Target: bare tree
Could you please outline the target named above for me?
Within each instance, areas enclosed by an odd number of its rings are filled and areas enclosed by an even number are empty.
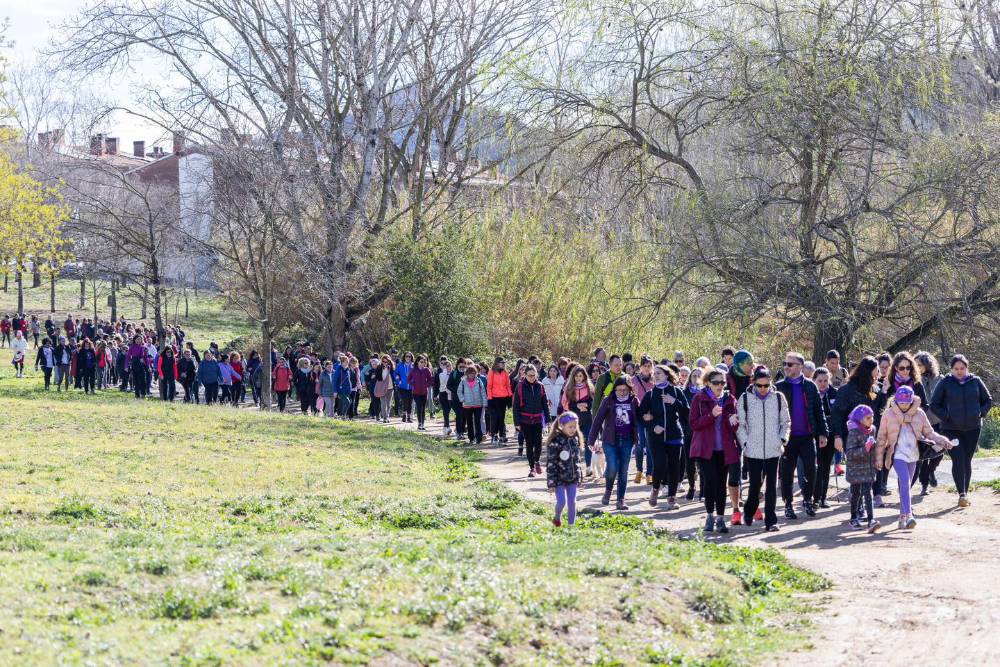
[[[90,7],[64,28],[68,37],[58,54],[74,72],[111,71],[144,54],[161,59],[185,84],[165,93],[158,82],[151,82],[141,105],[147,118],[167,129],[180,130],[206,150],[240,136],[267,148],[283,183],[296,183],[294,194],[307,197],[302,202],[287,197],[294,246],[313,269],[311,277],[321,301],[317,318],[325,328],[329,349],[342,345],[352,324],[391,294],[392,283],[371,274],[358,254],[404,224],[416,238],[449,217],[463,184],[502,159],[497,151],[482,150],[486,139],[504,135],[507,118],[488,109],[510,63],[536,47],[551,8],[502,0],[463,0],[448,3],[426,0],[393,2],[308,0],[207,0],[198,3],[124,2],[113,0]]]

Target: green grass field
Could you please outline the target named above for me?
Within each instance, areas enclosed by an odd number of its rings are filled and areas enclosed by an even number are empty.
[[[225,298],[217,294],[202,292],[196,297],[192,291],[188,292],[188,317],[184,316],[185,308],[183,297],[178,301],[178,292],[171,289],[168,293],[165,321],[169,324],[180,324],[199,348],[205,348],[212,339],[223,346],[228,342],[252,333],[250,324],[238,310],[226,302]],[[85,308],[79,308],[79,281],[62,279],[58,281],[56,287],[56,308],[54,319],[60,324],[69,313],[80,318],[94,316],[94,303],[89,282]],[[50,313],[50,288],[46,279],[41,287],[31,289],[29,279],[24,290],[25,311],[28,315],[37,314],[42,323]],[[139,321],[141,313],[140,297],[127,290],[120,290],[118,296],[118,313],[130,321]],[[7,293],[0,291],[0,316],[15,312],[17,301],[16,286],[11,278]],[[110,320],[110,308],[106,305],[110,288],[108,283],[98,281],[97,313],[99,317]],[[146,324],[152,324],[152,307],[147,312]]]
[[[477,453],[417,435],[298,416],[137,400],[112,391],[93,396],[45,394],[37,377],[15,381],[7,363],[0,373],[0,590],[0,665],[146,665],[458,664],[739,665],[764,662],[778,649],[807,641],[802,619],[828,582],[791,566],[777,551],[715,546],[698,540],[681,541],[635,520],[612,516],[585,516],[573,531],[550,526],[547,507],[525,501],[505,487],[478,477]]]

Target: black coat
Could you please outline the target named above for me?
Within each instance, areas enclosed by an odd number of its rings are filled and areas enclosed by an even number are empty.
[[[639,407],[639,415],[640,425],[646,428],[649,441],[657,443],[670,442],[681,442],[690,441],[689,406],[684,391],[678,387],[672,385],[664,389],[655,387],[644,395]],[[662,400],[665,395],[671,396],[676,400],[671,404],[667,404]],[[664,432],[658,435],[653,431],[656,426],[664,426]],[[647,414],[652,415],[653,419],[649,421],[644,420]]]
[[[840,387],[837,391],[836,399],[832,406],[832,414],[830,426],[831,436],[840,437],[845,440],[847,435],[847,423],[850,413],[859,405],[864,404],[870,407],[877,413],[878,395],[870,396],[862,394],[855,384],[849,381]]]
[[[986,417],[992,406],[992,398],[987,388],[979,377],[971,375],[965,383],[961,383],[953,376],[949,374],[938,383],[931,401],[931,409],[941,420],[940,426],[943,431],[972,431],[982,428],[982,419]]]
[[[803,395],[811,436],[828,436],[830,432],[823,406],[823,402],[816,384],[812,381],[803,377],[802,382]],[[775,388],[785,396],[791,414],[793,409],[792,402],[792,392],[791,383],[785,379],[776,383]]]
[[[540,381],[530,382],[523,380],[518,382],[513,392],[512,400],[513,406],[513,418],[515,426],[523,424],[540,424],[548,420],[548,403],[544,388]]]
[[[194,359],[186,359],[182,357],[177,362],[177,366],[178,378],[183,386],[192,382],[196,379],[197,370]]]

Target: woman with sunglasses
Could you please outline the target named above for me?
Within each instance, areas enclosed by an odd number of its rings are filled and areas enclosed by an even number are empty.
[[[750,388],[737,400],[738,417],[737,440],[743,448],[749,475],[748,495],[744,505],[743,524],[751,526],[758,508],[761,485],[765,485],[764,511],[765,529],[769,532],[777,532],[776,498],[778,463],[790,436],[791,418],[785,397],[781,392],[772,390],[771,371],[762,365],[752,373]]]
[[[725,520],[725,509],[727,489],[727,469],[739,460],[740,454],[735,437],[738,424],[736,401],[726,390],[726,374],[717,369],[711,369],[706,374],[704,388],[694,396],[690,410],[690,426],[693,433],[690,454],[691,458],[698,461],[702,478],[702,485],[707,516],[704,528],[705,532],[717,531],[723,533],[729,532]]]
[[[921,380],[920,368],[910,353],[903,350],[892,357],[889,367],[882,379],[877,405],[875,409],[875,423],[877,428],[881,428],[881,417],[888,406],[889,401],[900,387],[908,387],[912,390],[917,400],[918,407],[927,406],[928,398]],[[887,485],[889,471],[892,463],[878,471],[876,482],[873,488],[874,494],[874,507],[879,508],[884,506],[883,496],[890,495]]]

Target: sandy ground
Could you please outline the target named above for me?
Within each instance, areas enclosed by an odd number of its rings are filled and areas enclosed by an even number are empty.
[[[919,525],[912,531],[897,529],[898,509],[895,476],[890,479],[892,493],[885,508],[874,510],[883,527],[875,536],[852,530],[847,523],[846,493],[842,492],[812,519],[797,509],[800,519],[792,521],[781,520],[779,533],[766,533],[758,525],[734,528],[728,535],[707,534],[709,540],[747,546],[769,546],[782,550],[793,563],[828,576],[834,583],[817,618],[809,647],[777,658],[775,664],[820,667],[858,664],[939,666],[1000,665],[1000,497],[987,490],[971,494],[972,507],[958,510],[956,494],[948,493],[950,464],[946,459],[939,469],[939,487],[923,498],[915,495],[912,506]],[[649,486],[641,484],[628,487],[628,514],[646,518],[683,536],[696,534],[703,522],[703,507],[696,501],[681,500],[681,509],[672,512],[648,506]],[[483,467],[489,477],[501,480],[530,498],[550,502],[543,478],[528,478],[526,459],[517,457],[516,445],[486,449]],[[579,508],[599,508],[604,484],[591,481],[580,490]],[[973,464],[976,479],[1000,479],[1000,459],[979,459]],[[441,423],[428,421],[428,435],[441,436]],[[397,423],[396,428],[412,429],[414,425]]]

